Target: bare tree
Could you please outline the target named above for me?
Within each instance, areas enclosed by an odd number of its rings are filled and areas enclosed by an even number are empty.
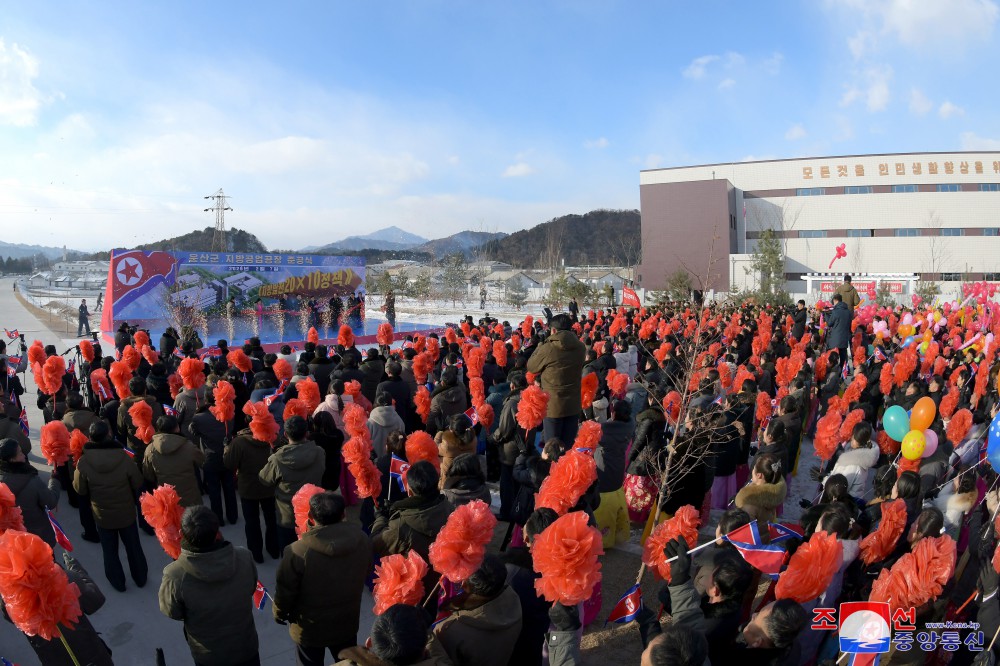
[[[635,280],[636,268],[641,259],[642,244],[641,237],[633,234],[616,234],[611,237],[611,242],[615,256],[620,258],[627,273],[626,279]]]

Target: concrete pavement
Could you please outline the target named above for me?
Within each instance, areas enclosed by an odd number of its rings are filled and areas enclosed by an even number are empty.
[[[111,588],[104,576],[100,545],[86,542],[79,538],[82,532],[77,511],[68,506],[64,492],[57,512],[58,520],[72,541],[75,556],[90,573],[107,598],[106,605],[89,619],[112,650],[114,663],[119,666],[145,666],[153,663],[156,647],[163,648],[168,666],[189,665],[192,659],[183,636],[182,624],[160,614],[157,598],[163,567],[171,561],[155,538],[139,533],[149,567],[149,579],[143,590],[136,588],[129,577],[127,592],[120,593]],[[36,338],[47,344],[55,344],[60,351],[74,346],[79,339],[66,336],[63,322],[55,321],[56,333],[17,302],[13,292],[13,279],[0,279],[0,327],[15,328],[24,334],[28,345]],[[264,611],[254,612],[263,666],[295,664],[294,648],[286,627],[274,623],[269,602]],[[39,662],[24,636],[8,622],[0,619],[0,655],[20,666],[38,666]],[[50,467],[38,453],[39,429],[43,422],[42,414],[35,405],[36,387],[29,370],[22,379],[26,390],[24,401],[28,416],[33,447],[31,462],[46,478]],[[371,631],[373,600],[366,590],[362,604],[359,640],[364,641]],[[277,563],[266,557],[265,564],[258,565],[259,579],[269,590],[273,590]],[[239,546],[246,545],[241,515],[239,524],[225,526],[222,531],[226,539]],[[127,564],[123,550],[120,555],[127,574]],[[351,519],[357,520],[357,510],[349,511]],[[61,549],[57,547],[57,560],[61,560]],[[98,317],[91,315],[92,326]]]

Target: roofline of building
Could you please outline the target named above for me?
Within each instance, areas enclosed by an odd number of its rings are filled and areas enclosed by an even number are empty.
[[[840,159],[870,157],[895,157],[921,155],[972,155],[997,154],[998,151],[935,151],[892,153],[856,154],[850,155],[812,156],[776,159],[699,164],[668,167],[662,167],[650,169],[641,169],[639,173],[695,168],[730,166],[738,166],[742,165],[815,160]]]

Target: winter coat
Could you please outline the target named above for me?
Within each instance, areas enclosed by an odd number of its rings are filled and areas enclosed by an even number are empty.
[[[379,357],[366,359],[359,367],[364,374],[364,379],[361,383],[362,387],[361,393],[371,402],[374,403],[378,387],[385,375],[385,364]]]
[[[742,438],[739,432],[733,424],[729,424],[720,430],[714,437],[717,441],[713,442],[714,456],[714,477],[726,477],[734,474],[738,465],[746,460],[741,458],[742,445]]]
[[[775,420],[784,423],[786,430],[786,436],[788,459],[783,461],[783,473],[790,473],[794,466],[795,460],[800,446],[802,430],[802,421],[797,411],[794,411],[788,414],[776,417]]]
[[[372,549],[370,540],[356,523],[341,522],[331,525],[310,527],[297,541],[286,547],[277,571],[273,608],[274,617],[289,622],[289,633],[294,643],[308,647],[343,646],[356,644],[364,585],[372,566]]]
[[[509,383],[505,382],[501,384],[490,386],[487,391],[486,402],[492,407],[495,415],[500,414],[503,408],[503,404],[510,392],[510,387]],[[491,425],[490,430],[491,434],[496,431],[498,424],[498,419],[494,419],[494,421]]]
[[[442,492],[454,508],[476,500],[480,500],[489,506],[492,500],[490,490],[479,477],[467,477],[450,475],[444,481]]]
[[[376,394],[383,392],[387,393],[392,397],[394,404],[394,408],[404,424],[409,422],[412,417],[413,409],[412,399],[416,391],[415,383],[411,385],[400,377],[389,377],[388,379],[379,383],[376,389]]]
[[[852,312],[862,302],[855,287],[849,283],[845,282],[838,286],[834,293],[841,295],[843,304]]]
[[[851,496],[857,498],[864,498],[869,496],[872,485],[872,475],[879,458],[880,450],[875,444],[868,447],[854,448],[849,448],[841,452],[830,474],[841,474],[845,476],[849,484],[848,491]],[[825,486],[826,477],[822,481]]]
[[[827,326],[826,335],[826,345],[827,349],[843,349],[848,347],[851,335],[851,324],[852,318],[851,309],[843,302],[835,305],[826,315],[825,321]]]
[[[291,501],[296,492],[307,483],[321,485],[325,464],[325,452],[313,442],[307,441],[290,443],[274,452],[258,475],[260,482],[266,486],[274,486],[278,512],[278,523],[283,527],[294,528],[295,522]]]
[[[612,420],[603,424],[601,438],[594,455],[597,466],[599,493],[613,492],[622,487],[624,483],[627,450],[636,426],[632,421],[622,421]]]
[[[954,539],[958,540],[965,516],[976,504],[978,493],[976,489],[965,493],[955,493],[953,483],[948,483],[941,488],[937,497],[932,500],[932,505],[941,510],[944,516],[946,532]]]
[[[249,551],[223,541],[207,552],[196,552],[183,548],[178,559],[165,567],[159,593],[159,608],[166,617],[184,622],[184,634],[195,662],[209,666],[224,666],[251,660],[258,654],[258,639],[254,623],[252,599],[258,579],[257,570]]]
[[[344,426],[342,413],[338,403],[338,396],[332,394],[328,394],[323,401],[317,407],[314,411],[314,415],[320,411],[324,411],[331,414],[338,429],[344,432]],[[354,403],[353,397],[345,393],[344,395],[340,396],[340,400],[345,406],[349,403]]]
[[[464,441],[454,432],[450,430],[444,430],[437,433],[435,437],[441,462],[439,487],[443,487],[450,468],[455,458],[462,454],[471,453],[475,454],[477,450],[477,444],[474,432],[470,430],[466,431],[466,437]]]
[[[29,455],[31,451],[31,442],[21,429],[19,423],[13,419],[7,418],[0,409],[0,440],[9,438],[14,439],[19,443],[21,449],[25,456]]]
[[[143,472],[146,480],[157,487],[168,484],[174,486],[180,498],[180,506],[185,507],[202,505],[202,497],[197,477],[194,468],[203,466],[205,459],[205,453],[182,435],[167,433],[157,433],[153,438],[144,455]]]
[[[549,464],[538,455],[521,454],[517,459],[514,466],[513,477],[518,486],[512,510],[512,520],[516,523],[523,526],[534,510],[535,497],[548,473],[550,468]]]
[[[447,427],[451,416],[465,412],[468,408],[465,387],[459,384],[451,387],[438,386],[434,391],[431,398],[430,414],[428,418],[428,431],[434,423],[435,430],[442,430]]]
[[[560,418],[568,416],[577,416],[581,411],[581,392],[582,372],[585,356],[585,346],[572,330],[555,330],[538,346],[529,358],[526,367],[527,371],[540,376],[542,389],[549,394],[547,418]]]
[[[274,496],[274,488],[261,483],[258,475],[266,464],[273,451],[270,445],[266,442],[255,439],[251,430],[247,428],[238,433],[236,437],[224,448],[223,461],[226,468],[236,473],[237,477],[237,490],[241,498],[251,500],[257,500],[269,498]]]
[[[188,424],[197,412],[200,406],[204,404],[206,400],[206,387],[203,385],[195,389],[183,389],[177,396],[173,404],[173,408],[177,413],[176,418],[182,432],[186,432]],[[156,419],[154,415],[153,423],[155,424]]]
[[[130,457],[117,441],[88,442],[84,445],[83,454],[76,468],[73,484],[74,490],[82,496],[89,497],[95,521],[99,527],[110,530],[129,528],[136,520],[136,496],[142,486],[142,475]]]
[[[504,403],[498,419],[498,425],[492,436],[495,442],[500,448],[500,454],[501,462],[506,465],[513,465],[520,454],[527,451],[524,431],[518,424],[516,418],[517,411],[521,397],[521,391],[514,391],[509,394]]]
[[[497,597],[486,601],[472,594],[461,599],[462,606],[467,606],[480,602],[478,606],[466,610],[461,607],[434,627],[434,632],[453,662],[459,666],[506,666],[520,633],[522,624],[521,607],[518,595],[507,585]]]
[[[80,431],[89,438],[89,429],[91,424],[100,419],[93,411],[81,408],[82,409],[68,410],[61,419],[63,423],[71,433],[76,429]]]
[[[152,409],[151,424],[155,426],[157,419],[164,414],[163,407],[152,398],[147,396],[131,396],[122,400],[117,410],[117,421],[119,433],[127,440],[127,445],[136,455],[136,463],[141,467],[144,462],[144,454],[148,445],[135,435],[136,429],[129,411],[136,403],[144,400]]]
[[[6,484],[14,496],[16,505],[21,509],[23,522],[27,532],[37,535],[50,546],[54,548],[56,543],[53,531],[44,509],[56,509],[60,496],[61,486],[53,474],[46,483],[42,481],[36,469],[29,462],[20,462],[2,461],[0,465],[0,483]]]
[[[189,439],[199,447],[205,454],[205,469],[220,470],[224,467],[223,458],[226,441],[234,434],[234,422],[222,423],[209,410],[203,410],[194,416],[188,428]]]
[[[174,399],[172,397],[170,391],[168,378],[164,375],[157,375],[149,374],[146,378],[147,395],[151,397],[161,404],[172,404]]]
[[[805,308],[801,309],[796,308],[792,313],[793,325],[790,334],[793,337],[797,340],[801,340],[805,332],[805,329],[808,316],[808,312]]]
[[[704,456],[696,460],[686,459],[685,447],[695,447],[695,450],[708,450],[710,445],[697,438],[680,437],[673,456],[669,456],[665,445],[663,449],[662,459],[666,468],[666,479],[676,479],[676,481],[665,485],[659,501],[660,510],[672,516],[681,506],[689,505],[699,508],[702,504],[707,490],[711,484],[706,482],[711,469],[707,466],[711,464],[710,456]]]
[[[386,440],[393,431],[405,434],[405,425],[403,420],[392,406],[380,406],[374,408],[369,415],[367,423],[368,430],[371,436],[371,444],[376,456],[382,456],[386,451]]]
[[[542,666],[542,648],[550,622],[548,613],[551,603],[538,595],[534,586],[535,581],[541,576],[534,571],[530,550],[523,546],[509,548],[505,553],[501,554],[505,561],[507,572],[507,583],[519,598],[521,606],[522,623],[520,635],[518,636],[508,663],[513,666]]]
[[[661,409],[657,406],[648,408],[639,414],[636,425],[635,436],[629,453],[627,473],[631,475],[644,476],[652,476],[655,472],[660,458],[665,456],[665,432],[666,420]]]
[[[413,496],[392,503],[389,515],[379,514],[374,523],[371,532],[375,554],[381,556],[392,554],[405,554],[412,548],[428,562],[430,546],[454,509],[442,494],[429,498]],[[436,581],[436,575],[431,571],[424,583],[430,581],[432,586]]]
[[[776,508],[784,503],[787,493],[787,488],[784,478],[780,478],[776,484],[751,484],[744,487],[738,492],[735,501],[735,506],[744,510],[761,525],[774,520]]]

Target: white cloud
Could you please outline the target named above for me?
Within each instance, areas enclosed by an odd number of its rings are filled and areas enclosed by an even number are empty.
[[[733,87],[736,83],[735,79],[730,78],[726,78],[720,82],[717,87],[719,91],[725,90]]]
[[[847,39],[849,48],[856,61],[880,49],[882,38],[889,37],[908,47],[924,49],[930,48],[949,55],[967,49],[973,42],[984,42],[990,39],[1000,15],[1000,8],[995,0],[827,0],[826,7],[839,10],[846,20],[860,25],[856,32]]]
[[[771,55],[773,56],[763,61],[763,67],[766,72],[771,75],[777,75],[779,72],[784,59],[783,54],[776,52]]]
[[[941,105],[938,110],[939,116],[943,119],[948,119],[954,116],[963,116],[965,113],[964,109],[946,100]]]
[[[865,30],[860,30],[852,37],[848,38],[848,46],[855,60],[860,60],[875,47],[875,36],[871,31]]]
[[[807,136],[807,132],[801,123],[797,123],[788,129],[785,134],[785,139],[789,141],[794,141],[802,139]]]
[[[993,138],[981,137],[972,132],[965,132],[961,134],[961,142],[962,150],[967,151],[973,151],[977,150],[984,151],[1000,151],[1000,138]]]
[[[645,156],[643,160],[644,168],[649,169],[653,169],[661,167],[664,159],[663,155],[652,153]]]
[[[21,127],[34,125],[43,100],[42,94],[35,88],[34,81],[38,76],[39,68],[37,59],[16,43],[11,43],[9,49],[0,37],[0,125],[11,125]]]
[[[534,169],[530,165],[525,162],[518,162],[507,167],[502,173],[502,177],[509,178],[523,177],[534,173]]]
[[[923,93],[919,88],[912,88],[910,94],[909,110],[913,113],[922,116],[929,112],[933,109],[933,104]]]
[[[861,97],[861,90],[854,86],[847,86],[844,93],[841,98],[839,104],[842,107],[850,107],[855,101]]]
[[[720,57],[716,55],[706,55],[694,59],[682,73],[685,78],[697,80],[704,77],[708,67],[711,63],[719,61]]]
[[[865,93],[866,101],[866,106],[869,112],[877,112],[884,111],[888,105],[890,98],[889,80],[892,78],[893,71],[891,67],[887,66],[869,68],[866,73],[867,83],[867,88]]]
[[[584,147],[588,149],[603,149],[609,146],[610,144],[609,140],[604,137],[600,137],[592,140],[586,140],[584,143]]]

